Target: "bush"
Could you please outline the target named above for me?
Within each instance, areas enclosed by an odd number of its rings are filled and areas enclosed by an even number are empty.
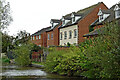
[[[15,53],[15,61],[17,65],[24,66],[29,66],[27,65],[31,64],[30,56],[31,50],[33,46],[34,45],[25,44],[20,45],[22,46],[18,46],[15,48],[16,49],[12,51]]]
[[[79,45],[79,48],[74,46],[72,46],[67,50],[66,51],[64,50],[59,51],[55,50],[51,50],[50,54],[48,56],[45,65],[47,71],[57,73],[61,75],[74,76],[83,76],[89,78],[120,78],[120,46],[119,39],[119,27],[116,23],[112,23],[110,24],[106,24],[108,25],[104,27],[102,31],[103,31],[104,34],[99,34],[98,37],[90,38],[92,39],[87,40]]]

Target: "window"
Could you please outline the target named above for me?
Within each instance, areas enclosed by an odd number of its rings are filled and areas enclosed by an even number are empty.
[[[64,35],[64,39],[67,39],[67,32],[65,30]]]
[[[39,35],[39,39],[41,39],[41,35]]]
[[[78,37],[77,36],[77,30],[75,28],[74,33],[74,38]]]
[[[63,26],[65,24],[65,20],[63,20],[62,23]]]
[[[73,17],[73,22],[75,22],[75,17]]]
[[[53,40],[53,32],[51,35],[51,39]]]
[[[34,41],[34,37],[33,35],[33,39]]]
[[[103,15],[100,15],[100,20],[104,19],[103,18]]]
[[[48,41],[50,38],[48,33],[48,35]]]
[[[36,36],[36,39],[38,39],[38,36]]]
[[[31,35],[31,39],[32,41],[32,37]]]
[[[60,40],[62,40],[62,31],[60,34]]]
[[[73,38],[72,37],[72,31],[70,29],[69,34],[69,39]]]
[[[115,12],[116,16],[114,17],[119,18],[120,16],[120,11],[119,10]]]
[[[51,28],[53,28],[54,27],[53,22]]]

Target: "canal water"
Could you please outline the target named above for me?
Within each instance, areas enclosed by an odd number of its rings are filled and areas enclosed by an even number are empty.
[[[56,74],[51,74],[44,71],[42,70],[44,69],[33,67],[21,67],[14,65],[2,65],[4,66],[0,66],[1,69],[2,67],[2,73],[0,73],[0,75],[2,78],[2,80],[78,80],[81,78],[76,77],[72,77],[60,76]]]

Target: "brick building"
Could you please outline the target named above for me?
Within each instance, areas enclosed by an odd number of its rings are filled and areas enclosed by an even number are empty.
[[[105,24],[111,22],[118,20],[116,21],[118,21],[118,25],[120,25],[120,3],[113,5],[110,9],[106,10],[99,9],[98,16],[99,16],[97,20],[96,20],[90,25],[92,29],[93,27],[93,31],[88,34],[85,34],[84,37],[88,37],[86,38],[91,37],[97,35],[98,35],[99,32],[101,32],[101,29],[99,28],[104,27]]]
[[[46,47],[47,47],[47,35],[46,30],[50,29],[50,27],[46,27],[48,28],[44,28],[31,35],[31,42],[39,46]]]
[[[51,29],[50,27],[47,31],[46,29],[47,37],[47,47],[52,46],[58,46],[59,44],[59,32],[58,28],[61,24],[61,21],[57,19],[51,19],[50,24],[51,22]]]
[[[60,34],[59,32],[60,37],[59,41],[60,43],[58,44],[63,45],[67,45],[67,43],[74,44],[79,44],[79,43],[84,41],[84,39],[83,35],[89,33],[89,27],[97,18],[98,20],[98,14],[97,16],[99,9],[103,9],[106,10],[108,9],[104,3],[103,2],[99,2],[99,3],[86,8],[78,11],[77,12],[73,12],[62,17],[61,22],[62,20],[62,24],[59,28]]]

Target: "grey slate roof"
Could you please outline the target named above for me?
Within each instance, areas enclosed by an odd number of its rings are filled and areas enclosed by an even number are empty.
[[[54,28],[51,28],[51,25],[50,28],[45,31],[47,32],[51,31],[55,28],[59,25],[61,24],[61,20],[54,19],[50,19],[55,23],[59,23],[58,24],[54,26]]]
[[[109,13],[111,15],[102,22],[99,22],[99,18],[90,25],[93,26],[93,27],[97,25],[103,24],[107,22],[111,22],[111,21],[115,20],[115,14],[114,9],[116,5],[116,4],[114,5],[108,10],[102,10],[103,13],[107,13],[108,14]],[[98,35],[98,31],[101,31],[101,27],[99,30],[96,30],[84,35],[83,37],[94,36],[94,35]],[[120,18],[117,20],[119,21],[118,24],[120,24]],[[117,4],[120,8],[120,3],[118,4]]]
[[[52,23],[59,23],[61,21],[57,19],[52,19],[50,20],[54,22]]]
[[[116,5],[116,4],[114,5],[109,9],[107,10],[102,10],[102,12],[106,14],[110,14],[111,15],[102,22],[99,22],[99,19],[96,23],[96,21],[92,23],[95,23],[90,25],[93,26],[106,23],[106,22],[110,22],[114,20],[115,20],[115,13],[114,9]],[[118,4],[117,4],[120,8],[120,3]]]
[[[97,29],[87,34],[83,35],[83,37],[87,37],[96,35],[101,34],[103,34],[103,27],[99,29]]]
[[[44,28],[38,31],[31,35],[32,36],[40,35],[41,34],[47,30],[51,28],[52,27],[46,27],[48,28]]]
[[[73,24],[72,23],[72,19],[70,19],[70,23],[69,21],[65,26],[61,26],[58,28],[61,28],[68,27],[68,26],[76,24],[87,15],[97,6],[101,3],[102,3],[104,2],[99,2],[99,3],[91,6],[83,9],[76,12],[72,12],[76,15],[74,16],[80,16],[82,17]],[[65,17],[71,17],[71,15],[72,13],[65,15]]]

